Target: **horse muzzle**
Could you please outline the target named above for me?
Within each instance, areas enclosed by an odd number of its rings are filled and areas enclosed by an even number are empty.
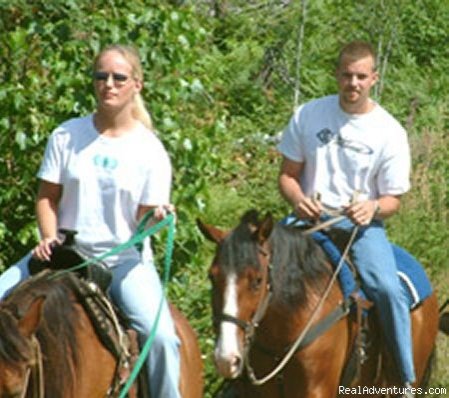
[[[222,314],[219,323],[219,333],[214,352],[215,365],[218,372],[222,377],[229,379],[234,379],[241,375],[244,364],[244,348],[243,339],[246,337],[247,323],[229,315]]]
[[[215,366],[219,375],[227,379],[234,379],[240,376],[243,370],[243,358],[240,350],[226,348],[226,343],[222,343],[220,338],[215,348],[214,354]]]

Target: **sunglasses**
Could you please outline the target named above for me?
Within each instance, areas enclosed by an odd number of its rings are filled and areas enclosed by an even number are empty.
[[[114,83],[118,83],[122,84],[126,82],[127,81],[129,77],[127,75],[119,73],[111,73],[105,72],[97,71],[93,73],[93,76],[94,80],[98,81],[102,81],[106,82],[109,78],[110,74],[112,76]]]

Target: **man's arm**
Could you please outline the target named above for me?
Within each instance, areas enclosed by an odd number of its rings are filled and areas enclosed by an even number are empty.
[[[296,162],[289,159],[284,156],[281,166],[278,182],[280,191],[282,195],[292,206],[294,211],[300,218],[315,219],[319,218],[322,210],[320,203],[311,198],[306,197],[299,183],[299,178],[304,168],[304,162]]]
[[[396,213],[400,207],[401,195],[384,195],[375,200],[368,200],[359,202],[349,205],[346,209],[346,215],[355,223],[359,225],[367,225],[374,219],[385,219]]]

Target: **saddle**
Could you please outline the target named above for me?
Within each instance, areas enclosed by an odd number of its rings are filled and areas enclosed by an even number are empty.
[[[360,377],[361,367],[370,355],[369,352],[374,340],[382,340],[383,336],[378,332],[376,316],[368,316],[374,307],[373,303],[368,299],[361,286],[361,282],[356,268],[351,258],[342,258],[342,254],[345,250],[350,236],[347,232],[330,228],[325,230],[315,231],[310,235],[321,247],[334,268],[341,264],[338,279],[345,301],[349,301],[351,306],[351,314],[355,322],[355,342],[346,367],[341,378],[341,385],[348,386]],[[421,264],[404,249],[392,243],[392,248],[398,270],[397,274],[404,290],[407,294],[410,310],[412,310],[418,306],[428,297],[432,294],[432,286]],[[306,229],[306,225],[291,215],[281,220],[281,224],[293,226],[302,229]],[[382,352],[378,352],[378,371],[379,373],[383,357]]]
[[[62,244],[57,244],[53,245],[50,261],[42,261],[33,257],[29,260],[28,267],[30,275],[34,275],[45,269],[58,270],[68,269],[84,263],[87,259],[86,255],[82,253],[76,245],[75,240],[76,231],[61,229],[58,231],[65,236]],[[103,292],[106,292],[112,280],[112,273],[104,263],[100,261],[96,261],[75,271],[78,276],[86,280],[93,281],[101,288]]]
[[[353,304],[353,311],[356,327],[355,344],[351,355],[342,376],[341,385],[348,386],[359,378],[362,364],[367,360],[370,347],[376,339],[383,339],[376,326],[378,320],[370,319],[367,315],[374,306],[361,287],[360,278],[351,258],[344,260],[339,276],[340,286],[345,297],[350,297]],[[421,304],[426,298],[432,294],[432,286],[421,264],[404,249],[392,243],[393,252],[398,269],[397,274],[407,296],[410,310],[412,310]],[[313,232],[312,237],[321,246],[333,265],[337,266],[342,260],[341,256],[348,243],[348,235],[341,231],[332,230],[324,232]],[[377,374],[380,370],[383,359],[383,352],[379,353]]]
[[[102,343],[116,359],[117,363],[116,372],[107,397],[117,397],[120,389],[127,380],[139,356],[138,332],[130,327],[127,317],[112,302],[106,294],[112,280],[112,274],[108,267],[102,262],[96,261],[67,274],[70,286],[89,317],[96,332]],[[63,244],[53,246],[50,261],[41,261],[32,257],[27,265],[31,276],[46,270],[58,271],[75,267],[87,261],[87,257],[77,248],[75,240],[76,231],[66,230],[59,230],[65,236]],[[138,377],[138,383],[131,388],[128,394],[129,398],[147,398],[148,384],[145,371],[141,371]]]
[[[421,264],[409,253],[401,247],[391,243],[393,253],[397,266],[397,274],[403,288],[406,293],[410,310],[418,306],[428,297],[432,294],[432,286]],[[341,254],[344,250],[347,244],[348,236],[345,232],[334,230],[323,232],[315,232],[311,235],[317,243],[319,243],[335,267],[341,260]],[[361,297],[366,298],[366,294],[360,287],[360,282],[356,267],[353,264],[352,259],[345,259],[339,275],[339,279],[342,290],[345,297],[357,290]]]

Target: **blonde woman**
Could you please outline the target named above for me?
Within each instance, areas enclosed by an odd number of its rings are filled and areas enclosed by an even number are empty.
[[[31,256],[43,260],[49,260],[53,244],[60,242],[58,231],[62,228],[77,231],[76,240],[78,248],[88,256],[97,256],[128,240],[134,232],[141,216],[151,209],[155,209],[155,218],[162,219],[167,211],[173,210],[170,200],[172,170],[167,152],[153,130],[151,119],[142,101],[143,74],[138,54],[134,48],[127,46],[116,45],[104,48],[94,61],[93,81],[97,104],[97,110],[89,115],[66,121],[54,130],[49,139],[38,175],[40,182],[36,204],[36,211],[41,240],[31,253],[6,271],[0,278],[0,298],[4,297],[11,289],[28,276],[27,262]],[[140,333],[142,343],[147,339],[155,319],[159,303],[163,293],[159,277],[155,268],[150,243],[147,239],[141,253],[132,248],[105,259],[113,274],[110,294],[115,303],[128,315],[134,328]],[[151,396],[155,398],[179,398],[179,343],[167,304],[165,304],[147,362],[151,384]]]

